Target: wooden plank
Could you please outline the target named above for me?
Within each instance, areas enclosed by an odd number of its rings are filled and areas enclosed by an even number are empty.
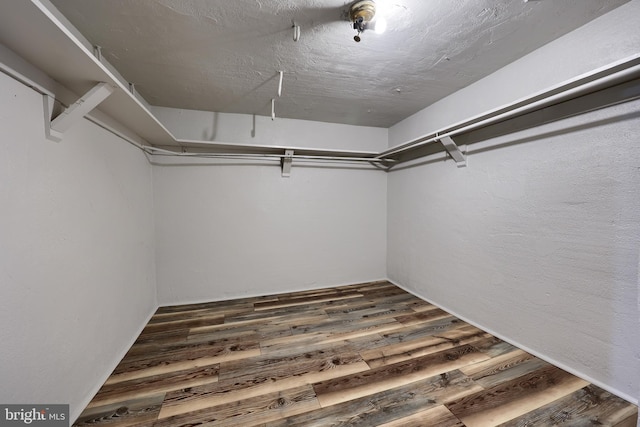
[[[373,394],[421,380],[456,369],[465,365],[487,359],[487,356],[479,352],[471,346],[463,345],[452,349],[413,359],[392,365],[385,366],[323,382],[313,385],[322,408],[349,400]]]
[[[470,377],[484,388],[490,388],[501,383],[511,380],[542,368],[550,366],[550,364],[529,354],[519,349],[515,350],[482,362],[464,367],[459,370]]]
[[[468,427],[494,426],[508,421],[565,396],[587,385],[588,383],[556,367],[548,366],[537,371],[447,404],[448,409]]]
[[[401,418],[391,422],[383,424],[377,427],[422,427],[426,426],[443,427],[465,427],[463,423],[448,410],[445,406],[441,405],[434,408],[419,412],[410,416]]]
[[[219,341],[215,340],[199,343],[180,343],[159,353],[155,352],[151,352],[147,354],[134,354],[125,357],[113,373],[117,374],[156,366],[163,365],[206,357],[212,357],[218,355],[245,351],[259,348],[259,341],[255,340],[243,340],[223,339]]]
[[[407,306],[416,312],[420,312],[427,311],[440,308],[428,302],[415,297],[414,300],[407,304]]]
[[[242,313],[253,312],[253,303],[243,303],[245,304],[236,305],[232,304],[228,306],[223,306],[212,308],[201,309],[193,310],[177,311],[165,313],[155,313],[151,318],[149,323],[157,323],[201,318],[213,316],[224,316],[225,318],[230,316],[241,315]]]
[[[322,289],[313,289],[282,293],[274,295],[273,301],[279,301],[291,299],[298,299],[302,298],[311,297],[342,294],[346,291],[341,289],[335,288],[324,288]],[[350,292],[353,293],[353,291]]]
[[[396,317],[397,321],[405,325],[412,325],[421,324],[433,320],[450,317],[450,314],[438,308],[434,308],[432,309],[407,315]]]
[[[380,319],[377,318],[369,319],[370,318],[353,320],[354,319],[345,319],[347,320],[328,318],[327,320],[299,326],[294,324],[292,327],[293,335],[322,333],[333,334],[339,334],[345,332],[351,332],[355,329],[362,330],[367,330],[385,324],[392,324],[398,327],[402,326],[392,317]]]
[[[241,322],[245,322],[259,320],[266,322],[274,320],[281,320],[295,318],[296,315],[305,316],[313,314],[325,314],[323,306],[304,306],[283,307],[267,310],[255,311],[242,313],[232,316],[227,316],[225,319],[225,324],[233,324]]]
[[[134,345],[124,357],[122,362],[132,362],[136,360],[148,360],[158,357],[162,354],[190,354],[194,351],[199,351],[203,346],[210,347],[221,347],[226,346],[230,347],[235,344],[240,345],[246,342],[253,342],[257,343],[262,338],[253,330],[246,330],[242,331],[238,331],[234,334],[224,334],[217,336],[210,334],[192,335],[188,335],[180,340],[175,339],[163,342],[158,342],[139,344]]]
[[[212,332],[230,330],[234,328],[252,328],[256,330],[262,327],[271,327],[280,326],[287,327],[299,320],[329,318],[322,309],[289,311],[286,309],[278,311],[270,311],[243,313],[235,317],[225,317],[225,321],[223,324],[190,328],[191,334]]]
[[[283,308],[302,305],[302,306],[306,306],[323,303],[327,303],[329,305],[334,301],[349,299],[361,298],[364,296],[360,293],[346,293],[344,294],[339,294],[335,295],[301,298],[292,300],[263,302],[254,304],[254,309],[257,311],[270,310],[276,308]]]
[[[506,353],[512,352],[518,348],[493,336],[483,340],[479,341],[474,344],[479,350],[485,353],[491,357],[496,357]]]
[[[443,404],[451,399],[456,399],[475,392],[481,388],[457,370],[452,372],[432,377],[400,387],[383,391],[370,396],[363,397],[288,418],[265,423],[265,427],[315,427],[338,426],[369,427],[386,423],[412,415]]]
[[[336,320],[345,321],[349,320],[353,321],[361,319],[369,319],[394,318],[402,315],[414,313],[411,309],[397,303],[389,303],[385,304],[381,303],[369,303],[358,307],[341,307],[337,309],[330,309],[325,310],[327,314],[331,319]]]
[[[406,295],[399,295],[377,299],[364,299],[356,301],[348,300],[335,304],[331,307],[326,307],[322,309],[331,317],[339,317],[343,315],[349,315],[349,313],[357,311],[378,308],[393,308],[405,310],[409,313],[416,312],[409,306],[408,302],[412,297],[405,294]]]
[[[397,302],[403,302],[408,305],[419,300],[417,297],[406,292],[401,289],[392,285],[385,289],[381,288],[374,290],[367,290],[357,291],[364,295],[366,299],[380,302],[384,301]]]
[[[237,380],[244,378],[255,379],[261,376],[272,378],[279,378],[289,376],[299,376],[310,371],[316,371],[320,372],[333,369],[338,366],[343,366],[363,361],[359,353],[346,351],[347,346],[339,346],[326,350],[292,352],[270,355],[265,355],[253,358],[249,361],[232,361],[222,364],[220,376],[222,380],[230,379]]]
[[[298,347],[315,347],[338,342],[360,340],[370,336],[372,340],[378,341],[380,334],[389,346],[394,343],[424,339],[436,333],[440,335],[448,330],[468,326],[464,323],[460,323],[457,319],[452,317],[428,322],[423,325],[407,326],[389,321],[368,323],[364,324],[359,322],[352,324],[350,329],[345,332],[335,333],[319,333],[297,335],[289,338],[262,341],[262,349],[263,353],[277,352],[287,348]]]
[[[328,339],[318,340],[313,339],[305,341],[296,345],[278,344],[260,348],[262,354],[266,356],[294,354],[306,352],[312,352],[321,350],[328,351],[333,351],[339,348],[341,352],[349,353],[352,352],[359,353],[371,349],[375,349],[382,346],[389,345],[388,341],[379,334],[369,334],[361,336],[353,337],[349,339],[336,341]]]
[[[565,397],[561,398],[502,424],[501,427],[533,427],[590,425],[604,427],[622,427],[626,422],[630,426],[635,427],[638,414],[638,408],[604,390],[592,385],[589,385]]]
[[[514,349],[506,353],[490,358],[487,360],[461,368],[460,369],[461,372],[473,378],[475,376],[476,380],[492,374],[496,371],[510,368],[525,361],[535,357],[518,348],[514,348]]]
[[[324,289],[318,289],[279,294],[277,299],[281,302],[289,301],[304,300],[319,298],[321,299],[328,296],[342,296],[346,295],[359,294],[359,292],[351,290],[344,290],[336,288],[326,288]]]
[[[192,426],[201,425],[223,427],[248,427],[260,425],[270,421],[284,419],[319,408],[312,386],[307,385],[301,387],[279,391],[226,404],[206,407],[195,411],[160,419],[153,425],[156,427]]]
[[[390,287],[395,287],[395,285],[391,284],[387,281],[377,281],[373,282],[345,285],[333,287],[304,290],[289,292],[274,295],[280,299],[289,297],[304,296],[335,293],[358,292],[360,287],[367,288]]]
[[[103,386],[89,404],[88,407],[101,406],[114,403],[120,401],[162,394],[171,391],[189,387],[199,386],[218,381],[219,364],[183,370],[165,373],[158,375],[130,380],[116,383],[112,382]]]
[[[142,335],[152,333],[169,331],[181,328],[191,328],[201,326],[206,326],[222,324],[224,321],[224,315],[216,315],[218,314],[205,317],[200,317],[193,319],[176,320],[164,322],[147,324],[141,334]]]
[[[260,342],[267,339],[272,339],[290,336],[292,335],[291,327],[286,324],[274,324],[269,323],[261,326],[248,326],[234,327],[212,332],[204,332],[190,333],[184,343],[191,344],[213,342],[223,340],[235,340],[239,342],[243,337],[248,341],[253,341]]]
[[[388,339],[391,343],[396,342],[400,342],[423,339],[435,335],[440,335],[445,332],[455,329],[467,326],[468,325],[453,316],[444,317],[444,318],[427,321],[414,325],[403,325],[399,323],[400,327],[393,331],[383,334],[383,337]]]
[[[122,401],[114,404],[101,406],[90,406],[84,410],[72,426],[85,427],[106,424],[116,424],[120,427],[145,426],[152,426],[157,419],[164,398],[164,394],[158,394],[158,395]]]
[[[351,340],[368,336],[377,336],[398,330],[402,325],[395,321],[395,319],[388,319],[383,321],[361,322],[338,331],[294,333],[292,336],[266,340],[262,341],[261,348],[267,351],[274,347],[278,350],[287,347],[295,348],[318,344],[324,344]]]
[[[615,425],[615,427],[637,427],[640,423],[640,421],[637,410],[635,411],[637,412],[626,419]]]
[[[175,312],[161,313],[155,313],[149,321],[149,324],[156,323],[178,320],[183,320],[191,318],[197,318],[202,316],[206,317],[207,316],[215,313],[215,309],[199,309],[197,310],[188,310]]]
[[[368,365],[356,354],[341,354],[329,352],[319,352],[315,353],[304,353],[288,357],[264,357],[252,359],[251,364],[230,363],[221,365],[219,383],[168,393],[159,418],[164,418],[200,409],[209,406],[224,404],[240,399],[258,396],[278,390],[295,387],[368,370]]]
[[[361,356],[372,368],[396,363],[448,349],[461,345],[473,343],[481,339],[489,337],[490,335],[472,326],[469,326],[445,332],[439,335],[430,336],[423,339],[396,342],[390,345],[367,349],[361,352]]]
[[[108,384],[152,376],[211,365],[228,361],[260,356],[261,352],[259,348],[253,348],[249,346],[235,349],[236,350],[223,349],[210,356],[183,359],[178,356],[174,356],[170,361],[164,360],[159,361],[156,357],[150,363],[143,360],[135,362],[135,365],[120,364],[106,382]]]
[[[275,378],[262,378],[250,380],[245,380],[241,382],[228,380],[224,382],[220,382],[217,388],[212,387],[213,385],[191,388],[168,393],[158,418],[165,418],[194,411],[213,406],[231,403],[242,399],[258,397],[279,390],[283,390],[310,385],[315,382],[363,371],[368,369],[367,363],[361,362],[338,366],[330,370],[319,372],[310,372],[297,376],[290,376],[279,379]]]

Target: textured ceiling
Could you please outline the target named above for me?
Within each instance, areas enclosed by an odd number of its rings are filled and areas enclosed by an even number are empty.
[[[618,0],[387,0],[376,2],[387,9],[388,31],[381,35],[366,30],[360,43],[353,42],[355,32],[343,17],[350,3],[338,0],[53,0],[54,5],[93,43],[102,46],[104,56],[137,90],[150,104],[178,108],[266,115],[271,113],[270,99],[276,96],[278,85],[277,70],[284,70],[283,94],[276,102],[276,116],[281,117],[372,126],[388,127],[449,94],[485,76],[541,46],[628,1]],[[292,19],[302,27],[299,42],[293,41]]]

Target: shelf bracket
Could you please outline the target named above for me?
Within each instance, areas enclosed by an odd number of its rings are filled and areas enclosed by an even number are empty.
[[[452,138],[448,136],[443,136],[445,137],[439,138],[439,140],[447,151],[456,164],[457,167],[465,167],[467,166],[465,153],[464,154],[452,139]]]
[[[45,126],[48,139],[58,142],[62,139],[62,134],[107,98],[115,89],[107,83],[102,82],[97,84],[90,90],[73,104],[67,108]],[[45,102],[45,106],[49,103]]]
[[[281,159],[282,178],[283,177],[290,177],[291,173],[292,163],[293,158],[294,150],[286,149],[284,155]]]

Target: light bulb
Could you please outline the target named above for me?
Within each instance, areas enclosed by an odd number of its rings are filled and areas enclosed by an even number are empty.
[[[386,31],[387,27],[387,22],[385,18],[383,17],[379,17],[378,19],[377,17],[375,24],[375,28],[374,30],[376,34],[382,34]]]

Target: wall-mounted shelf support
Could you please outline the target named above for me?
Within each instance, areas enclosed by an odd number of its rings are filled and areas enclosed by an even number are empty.
[[[466,159],[465,155],[455,143],[452,138],[448,136],[443,136],[445,137],[439,138],[439,140],[445,148],[458,167],[467,167]]]
[[[291,173],[292,162],[293,158],[294,150],[286,149],[284,155],[281,159],[282,178],[283,177],[290,177]]]
[[[102,82],[97,84],[90,90],[73,104],[67,108],[53,120],[45,126],[47,130],[47,138],[59,142],[62,138],[62,134],[66,131],[113,93],[114,88],[106,83]],[[45,111],[45,117],[47,121],[50,116],[49,111]],[[50,104],[45,100],[44,104],[46,109]]]

